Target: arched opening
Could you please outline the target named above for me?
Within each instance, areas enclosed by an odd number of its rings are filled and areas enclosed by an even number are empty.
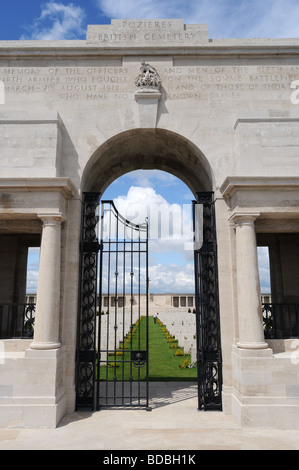
[[[101,240],[97,247],[98,240],[95,231],[97,222],[96,207],[101,198],[105,198],[105,192],[111,183],[116,182],[121,176],[137,170],[161,170],[166,173],[177,177],[186,184],[190,191],[189,195],[197,200],[204,195],[209,195],[207,200],[203,199],[202,205],[207,224],[204,229],[209,247],[214,246],[209,237],[214,230],[213,217],[210,199],[213,187],[213,176],[209,163],[200,150],[182,136],[163,130],[135,130],[122,133],[106,142],[92,156],[85,169],[82,180],[82,191],[87,197],[85,203],[85,228],[83,228],[83,270],[88,265],[86,270],[88,279],[84,287],[85,291],[81,299],[88,296],[88,315],[92,317],[97,296],[95,291],[90,295],[91,287],[97,281],[89,279],[89,273],[96,270],[97,249],[101,254],[105,251]],[[172,295],[171,302],[173,308],[185,308],[191,315],[196,311],[197,329],[199,324],[219,330],[219,326],[214,318],[198,318],[198,314],[203,315],[203,309],[196,298],[200,281],[205,291],[200,296],[206,295],[209,299],[205,304],[211,303],[214,293],[207,291],[217,284],[217,280],[212,280],[218,270],[213,266],[216,258],[216,251],[211,257],[209,252],[202,256],[198,253],[195,259],[196,271],[193,297],[182,291],[180,296]],[[97,373],[93,372],[92,357],[97,357],[98,364],[101,362],[101,350],[99,355],[92,356],[91,351],[78,354],[85,369],[81,374],[84,391],[81,395],[88,395],[91,389],[93,394],[99,396],[98,392],[94,392],[94,385],[86,382],[86,377],[93,377],[101,373],[98,365]],[[201,396],[210,395],[217,386],[218,372],[214,370],[215,363],[218,362],[219,344],[216,351],[212,351],[210,343],[208,368],[201,362],[201,373],[206,375],[209,383]],[[105,302],[113,301],[114,307],[120,300],[124,308],[125,296],[118,299],[115,294],[110,300],[108,296],[102,298],[102,289],[100,288],[100,304],[105,306]],[[94,335],[93,326],[87,326],[85,321],[81,323],[82,336],[85,346],[90,339],[86,339],[86,330],[92,331],[90,337]],[[216,309],[210,304],[206,316],[213,315]],[[192,251],[193,257],[193,224],[189,240],[192,244]],[[203,340],[211,341],[212,335],[201,335]],[[109,356],[109,349],[107,345],[104,352],[105,358]],[[116,387],[117,377],[114,372],[114,390]],[[118,330],[118,325],[114,324],[114,331]],[[120,275],[115,268],[115,276]],[[88,230],[88,243],[85,236]],[[197,343],[196,351],[198,354],[199,348]],[[109,250],[109,261],[112,256]],[[206,275],[202,274],[206,267]],[[94,395],[90,401],[94,403]],[[121,214],[127,219],[127,214]],[[95,343],[93,338],[90,343]],[[201,282],[199,271],[201,271]],[[99,217],[103,219],[103,214]]]
[[[196,328],[192,206],[193,194],[181,180],[170,174],[159,170],[139,170],[127,173],[113,182],[103,194],[102,200],[112,200],[121,215],[135,224],[141,224],[148,220],[148,317],[149,338],[148,351],[149,361],[148,378],[150,385],[150,401],[152,406],[158,406],[174,400],[182,400],[186,396],[197,395]],[[107,337],[108,322],[112,331],[111,319],[115,314],[115,286],[113,280],[113,273],[111,271],[108,284],[107,267],[103,262],[103,276],[101,294],[101,335]],[[119,272],[117,298],[118,313],[127,318],[131,309],[131,295],[128,276],[124,287]],[[121,366],[129,378],[129,363],[123,364],[123,357],[114,356],[111,351],[110,360],[117,362],[116,378],[121,379]],[[141,304],[141,315],[145,310],[145,289],[144,278],[141,287],[141,296],[134,295],[133,313],[137,311],[139,299]],[[119,337],[113,348],[122,346],[125,337],[129,337],[130,323]],[[108,364],[102,361],[102,376],[104,381]],[[123,268],[123,256],[118,256],[118,272]],[[138,341],[135,334],[133,346]],[[130,262],[127,255],[125,262]],[[147,320],[143,316],[142,323]],[[112,373],[110,366],[110,382]]]
[[[103,194],[107,187],[120,176],[128,172],[141,169],[160,170],[170,173],[179,178],[187,185],[194,195],[200,191],[213,191],[214,186],[213,175],[209,162],[202,152],[186,138],[172,132],[161,129],[136,129],[121,133],[107,141],[95,151],[84,169],[81,188],[83,192],[99,192]]]

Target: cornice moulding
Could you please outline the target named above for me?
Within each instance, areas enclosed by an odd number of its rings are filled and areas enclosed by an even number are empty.
[[[230,197],[233,193],[237,191],[248,190],[270,190],[272,189],[281,191],[282,190],[299,190],[299,177],[256,177],[252,176],[250,177],[227,177],[223,183],[220,187],[221,192],[223,197]]]
[[[109,45],[103,46],[88,45],[85,40],[78,44],[77,40],[75,44],[70,41],[63,41],[44,44],[43,41],[31,41],[27,44],[15,41],[12,42],[0,41],[0,58],[24,58],[28,59],[36,57],[58,58],[74,58],[87,57],[94,58],[102,56],[116,56],[147,55],[198,56],[196,55],[216,57],[217,56],[225,57],[238,56],[264,56],[299,55],[299,40],[293,43],[277,44],[265,44],[265,42],[251,44],[233,43],[223,40],[221,45],[212,41],[203,45],[170,45],[157,47],[152,45],[132,46]]]
[[[71,198],[78,197],[78,193],[76,188],[70,179],[62,177],[55,178],[0,178],[0,192],[12,191],[41,192],[50,192],[61,191],[66,198]]]

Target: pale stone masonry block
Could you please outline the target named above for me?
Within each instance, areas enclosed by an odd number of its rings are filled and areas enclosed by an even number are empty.
[[[38,113],[33,111],[32,113],[21,113],[12,112],[0,113],[0,132],[2,144],[2,157],[1,161],[2,171],[2,176],[5,176],[5,169],[10,167],[14,168],[22,168],[22,175],[30,177],[35,176],[60,176],[61,128],[61,120],[57,112],[46,111]]]

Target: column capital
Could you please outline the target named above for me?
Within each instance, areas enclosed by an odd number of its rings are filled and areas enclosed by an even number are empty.
[[[229,221],[233,222],[237,225],[246,224],[254,224],[255,220],[260,216],[260,212],[234,212],[229,219]]]
[[[59,212],[55,213],[41,213],[37,214],[37,217],[41,219],[44,224],[48,223],[49,224],[61,224],[66,221],[66,218],[63,213]]]

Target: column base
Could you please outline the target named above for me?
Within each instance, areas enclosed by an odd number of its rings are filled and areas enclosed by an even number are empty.
[[[271,349],[240,349],[233,345],[232,354],[232,372],[234,379],[234,386],[230,389],[224,388],[226,394],[225,398],[227,403],[231,393],[231,412],[242,428],[299,429],[299,390],[298,386],[299,366],[291,363],[291,356],[292,352],[274,355]]]
[[[32,342],[30,345],[30,349],[39,350],[45,350],[58,349],[61,347],[61,343],[59,342]]]
[[[5,357],[1,365],[0,384],[0,428],[55,428],[67,411],[67,397],[65,391],[65,381],[66,355],[62,347],[58,349],[38,350],[28,349],[30,341],[22,339],[20,345],[16,339],[12,344],[7,345]]]
[[[268,344],[264,342],[245,342],[239,341],[241,342],[237,342],[237,347],[240,349],[266,349],[268,348]]]

